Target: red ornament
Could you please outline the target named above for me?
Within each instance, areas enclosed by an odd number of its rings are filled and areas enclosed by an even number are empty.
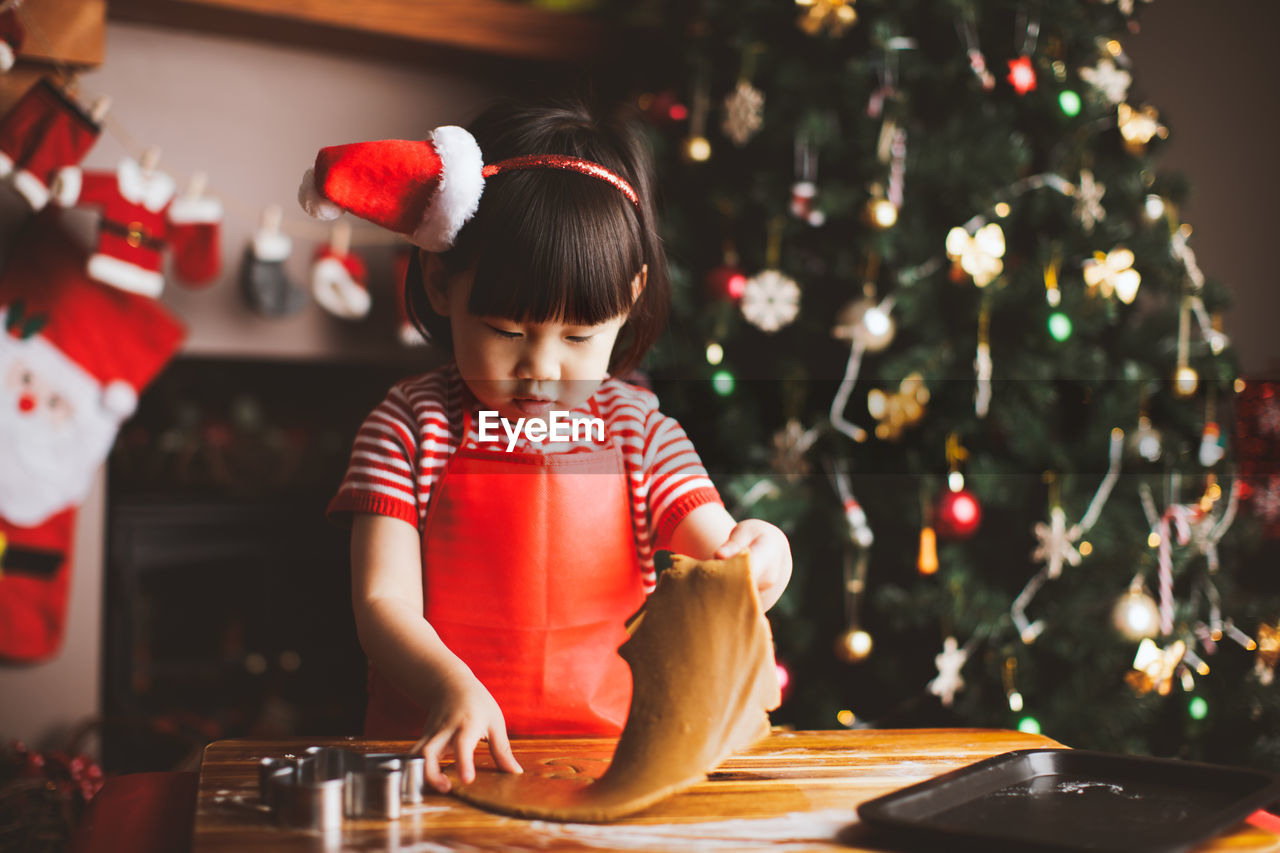
[[[710,295],[715,298],[727,298],[735,300],[740,299],[745,289],[747,278],[741,269],[731,265],[723,265],[712,269],[706,276],[706,284]]]
[[[937,531],[943,537],[954,539],[964,539],[976,532],[981,522],[981,507],[976,497],[966,489],[958,491],[947,491],[939,500],[935,508],[934,518]]]
[[[646,94],[641,96],[638,104],[653,124],[661,126],[683,122],[688,116],[688,108],[680,102],[674,92],[666,91],[657,93]]]
[[[1036,75],[1029,56],[1023,55],[1018,58],[1008,62],[1009,72],[1007,78],[1019,95],[1024,95],[1028,92],[1035,89],[1037,84]]]

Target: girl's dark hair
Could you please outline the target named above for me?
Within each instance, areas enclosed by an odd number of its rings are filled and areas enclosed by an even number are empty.
[[[483,111],[468,128],[479,144],[486,164],[522,155],[549,154],[569,155],[601,164],[629,182],[639,197],[638,209],[619,189],[601,180],[566,170],[541,168],[507,172],[487,179],[476,215],[461,230],[453,247],[439,255],[448,276],[476,267],[468,305],[472,313],[534,323],[554,321],[593,326],[630,311],[610,357],[610,373],[622,376],[636,367],[657,338],[666,319],[670,293],[665,253],[656,228],[651,155],[634,118],[620,111],[599,117],[581,101],[526,103],[504,100]],[[449,321],[431,308],[417,263],[412,263],[404,291],[408,316],[433,344],[452,351]],[[632,306],[632,280],[647,263],[647,284]]]

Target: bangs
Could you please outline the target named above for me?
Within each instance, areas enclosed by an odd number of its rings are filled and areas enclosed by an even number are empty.
[[[584,326],[597,325],[630,311],[632,304],[632,282],[645,261],[644,242],[638,215],[630,201],[614,187],[595,178],[561,170],[533,169],[496,176],[487,183],[475,220],[459,234],[458,254],[475,258],[476,270],[468,306],[473,314],[530,323],[557,322]]]

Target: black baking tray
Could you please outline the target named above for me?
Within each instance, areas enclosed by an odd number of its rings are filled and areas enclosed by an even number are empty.
[[[1036,851],[1114,851],[1118,853],[1170,853],[1187,850],[1233,826],[1280,797],[1280,776],[1260,770],[1068,749],[1028,749],[1004,753],[860,804],[858,817],[886,841],[900,841],[911,849],[949,850],[964,849]]]

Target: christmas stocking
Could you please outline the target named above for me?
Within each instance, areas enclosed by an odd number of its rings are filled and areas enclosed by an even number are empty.
[[[79,162],[97,140],[100,130],[98,123],[77,103],[46,78],[41,78],[0,121],[0,176],[8,176],[15,188],[33,209],[41,210],[50,200],[50,186],[59,169]]]
[[[278,230],[263,228],[258,231],[245,251],[241,269],[241,284],[243,298],[252,310],[269,317],[279,318],[296,313],[304,307],[307,301],[306,294],[289,281],[284,269],[284,264],[291,252],[292,244],[290,238]]]
[[[367,275],[365,265],[355,253],[340,253],[327,245],[320,248],[313,263],[311,275],[312,293],[318,304],[328,312],[342,319],[355,320],[367,316],[371,306],[371,299],[366,285]]]
[[[422,346],[428,342],[420,331],[415,327],[410,319],[406,302],[406,287],[410,285],[407,277],[412,274],[416,283],[419,279],[418,266],[413,262],[417,251],[416,247],[404,247],[397,250],[393,260],[393,277],[395,284],[395,296],[398,336],[402,346]]]
[[[88,493],[94,474],[110,450],[120,423],[132,413],[138,394],[176,351],[184,335],[181,325],[156,301],[97,284],[85,276],[83,251],[56,225],[56,217],[41,216],[18,246],[0,280],[0,485],[0,659],[35,661],[51,656],[61,644],[69,583],[68,573],[76,508]]]
[[[87,272],[95,280],[134,293],[158,298],[164,288],[163,265],[166,250],[173,249],[178,278],[203,285],[217,276],[220,268],[219,232],[223,209],[216,199],[187,194],[175,200],[175,182],[166,172],[146,167],[126,156],[115,171],[81,171],[77,166],[60,169],[55,187],[55,199],[64,206],[89,205],[102,209],[97,248],[87,262]]]
[[[3,5],[3,11],[0,11],[0,73],[7,73],[14,65],[25,36],[25,29],[21,21],[17,8],[19,4],[16,0]]]

